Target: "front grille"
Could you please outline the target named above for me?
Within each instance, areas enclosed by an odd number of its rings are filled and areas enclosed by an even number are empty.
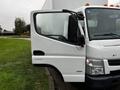
[[[118,60],[114,59],[116,60],[111,59],[113,60],[108,60],[109,65],[112,66],[120,65],[120,59],[116,59]]]

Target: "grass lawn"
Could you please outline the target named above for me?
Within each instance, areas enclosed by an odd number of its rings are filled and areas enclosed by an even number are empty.
[[[6,39],[0,38],[0,90],[48,90],[48,79],[44,69],[45,68],[35,67],[31,64],[31,48],[30,44],[31,42],[26,40],[12,39]]]

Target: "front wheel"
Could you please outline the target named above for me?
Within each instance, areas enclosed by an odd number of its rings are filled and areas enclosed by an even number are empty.
[[[68,90],[66,86],[66,84],[63,79],[61,75],[53,68],[48,68],[48,72],[49,71],[51,76],[52,76],[54,84],[54,86],[55,90]]]

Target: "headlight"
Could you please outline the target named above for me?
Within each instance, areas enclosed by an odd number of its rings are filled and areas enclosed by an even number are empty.
[[[105,74],[104,71],[104,65],[103,60],[99,60],[91,59],[87,59],[86,62],[86,73],[90,75],[101,75]]]

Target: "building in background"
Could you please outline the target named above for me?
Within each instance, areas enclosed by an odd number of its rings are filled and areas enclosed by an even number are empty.
[[[9,31],[4,29],[1,34],[2,35],[14,35],[16,34],[12,31]]]
[[[0,26],[0,36],[3,35],[14,35],[16,34],[12,31],[10,31],[3,29],[1,25]]]

